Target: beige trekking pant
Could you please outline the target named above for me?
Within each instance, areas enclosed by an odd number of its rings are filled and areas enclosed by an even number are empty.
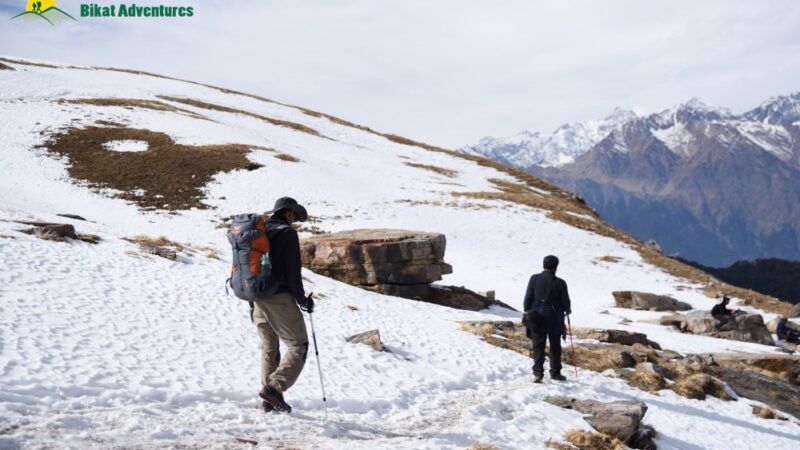
[[[304,366],[308,350],[308,336],[302,314],[294,298],[288,293],[279,293],[265,300],[256,301],[254,305],[253,322],[256,326],[261,342],[261,378],[262,386],[271,386],[281,392],[286,391],[295,383]],[[287,346],[287,354],[281,357],[279,347],[279,339]]]

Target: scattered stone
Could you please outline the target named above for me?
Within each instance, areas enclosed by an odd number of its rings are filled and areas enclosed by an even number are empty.
[[[793,318],[795,318],[800,317],[800,303],[797,303],[793,305],[789,311],[788,317]]]
[[[86,221],[86,219],[81,216],[72,214],[55,214],[58,216],[62,217],[69,218],[82,221]]]
[[[381,340],[379,330],[377,329],[372,330],[354,335],[346,339],[347,342],[354,343],[363,344],[369,346],[376,351],[381,352],[387,351],[386,350]]]
[[[770,332],[764,324],[762,316],[757,314],[744,314],[733,316],[722,324],[708,312],[702,311],[695,311],[687,314],[674,314],[660,318],[660,324],[678,328],[681,332],[747,342],[753,342],[765,345],[775,345]]]
[[[779,414],[774,410],[770,408],[762,406],[756,405],[752,405],[752,413],[757,416],[765,419],[776,420],[788,420],[787,418]]]
[[[576,362],[579,367],[597,372],[606,372],[626,380],[633,386],[642,389],[655,389],[659,381],[648,372],[654,372],[663,377],[665,382],[664,388],[668,388],[667,379],[676,382],[697,375],[711,375],[711,382],[704,377],[684,382],[675,392],[680,395],[698,397],[700,392],[732,397],[739,396],[758,401],[780,411],[800,417],[800,367],[800,357],[775,354],[692,354],[685,356],[671,350],[657,350],[638,343],[631,346],[614,343],[599,343],[580,342],[575,344]],[[487,343],[525,355],[530,357],[531,341],[526,337],[524,325],[509,321],[477,321],[462,323],[463,329],[482,337]],[[564,351],[561,360],[566,364],[572,364],[570,352]]]
[[[177,259],[177,253],[175,249],[144,244],[140,245],[140,249],[142,253],[155,255],[160,257],[174,261]]]
[[[687,377],[678,379],[671,387],[678,394],[688,398],[700,400],[705,400],[706,396],[709,395],[726,401],[735,400],[735,398],[729,394],[724,382],[713,376],[703,373],[698,373]]]
[[[66,224],[43,222],[35,222],[21,221],[18,223],[35,226],[33,228],[22,231],[28,234],[35,235],[40,238],[47,239],[47,235],[52,236],[51,240],[63,240],[66,238],[75,239],[76,235],[74,226],[70,224]]]
[[[346,305],[346,307],[352,311],[356,311],[360,309],[356,306],[351,304]]]
[[[658,295],[648,293],[632,291],[614,291],[612,293],[617,307],[640,310],[661,311],[679,311],[690,310],[693,308],[688,303],[682,302],[668,296]]]
[[[2,63],[1,61],[0,63],[0,70],[6,70],[13,71],[16,70],[12,67]]]
[[[576,410],[589,416],[584,418],[591,426],[601,433],[605,433],[626,443],[639,429],[643,418],[647,410],[646,404],[639,401],[623,400],[608,402],[602,402],[594,400],[579,400],[567,397],[547,397],[544,401],[563,408]]]

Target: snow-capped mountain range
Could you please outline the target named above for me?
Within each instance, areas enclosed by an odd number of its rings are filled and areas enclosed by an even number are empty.
[[[709,265],[726,265],[736,260],[771,257],[800,260],[800,94],[796,93],[769,99],[753,110],[737,114],[723,108],[713,108],[696,99],[651,115],[614,114],[603,120],[562,126],[552,135],[522,142],[518,138],[503,139],[483,138],[478,145],[462,147],[463,152],[483,155],[523,169],[580,194],[609,221],[644,239],[656,239],[666,251]]]
[[[634,110],[616,108],[612,113],[603,119],[572,123],[563,125],[550,134],[525,130],[512,136],[500,138],[484,137],[477,144],[461,147],[461,151],[486,157],[520,168],[558,166],[570,163],[590,149],[611,132],[634,118],[638,117]]]

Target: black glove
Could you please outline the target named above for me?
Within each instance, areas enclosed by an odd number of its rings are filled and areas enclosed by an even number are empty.
[[[312,293],[298,302],[299,307],[304,311],[310,314],[312,314],[314,309],[315,304],[312,297],[314,293]]]

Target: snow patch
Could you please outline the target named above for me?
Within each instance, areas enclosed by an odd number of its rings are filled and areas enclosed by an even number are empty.
[[[110,151],[123,152],[143,152],[148,150],[149,146],[148,142],[140,140],[116,140],[114,141],[110,141],[103,144],[103,147]]]

